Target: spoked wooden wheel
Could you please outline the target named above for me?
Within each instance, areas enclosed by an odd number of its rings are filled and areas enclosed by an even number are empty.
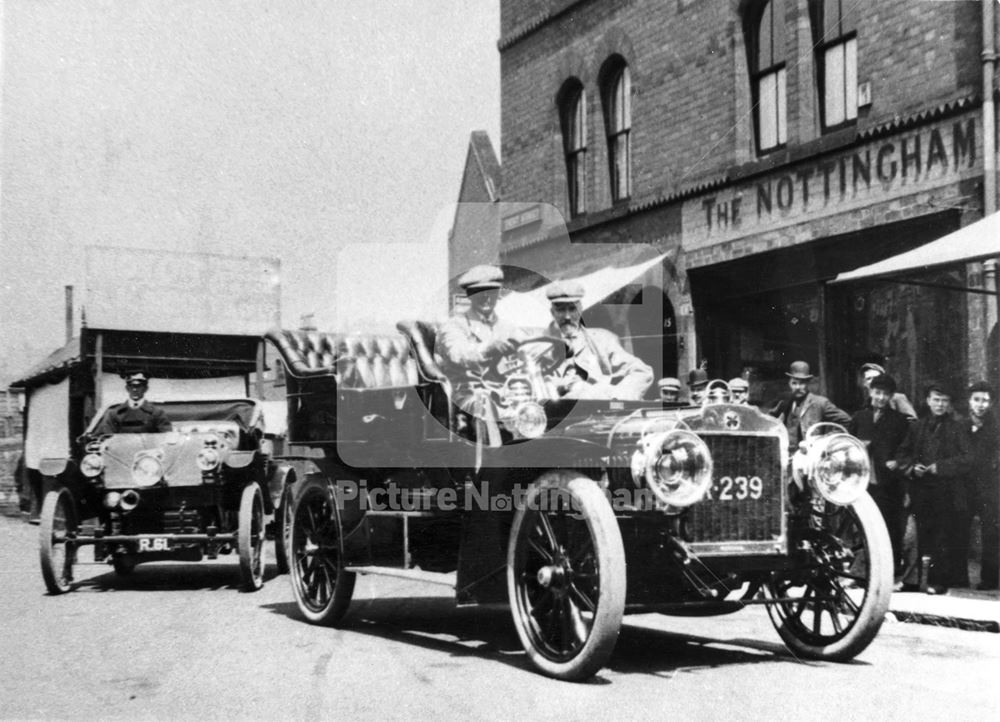
[[[73,569],[76,559],[76,548],[72,540],[78,530],[78,523],[74,499],[68,489],[62,487],[49,491],[46,495],[43,502],[40,521],[39,547],[41,568],[46,587],[51,594],[60,594],[70,590],[73,580]]]
[[[609,659],[618,636],[623,614],[626,589],[625,558],[620,531],[609,503],[594,481],[576,473],[559,471],[546,473],[531,486],[515,516],[508,547],[508,593],[515,626],[530,661],[544,674],[564,680],[583,680],[595,674]]]
[[[258,591],[263,585],[263,567],[264,517],[262,493],[258,484],[252,482],[243,489],[239,511],[237,540],[242,583],[245,591]]]
[[[850,660],[863,651],[876,636],[888,609],[893,583],[893,565],[890,541],[882,518],[874,502],[867,493],[850,507],[832,508],[828,503],[826,513],[814,515],[813,524],[806,535],[810,559],[808,569],[774,575],[764,591],[770,598],[784,600],[768,606],[769,614],[781,638],[794,654],[813,659],[840,661]]]
[[[290,539],[292,523],[292,508],[293,504],[292,493],[292,482],[287,482],[283,488],[275,520],[275,539],[274,543],[277,568],[279,574],[289,573],[289,559]]]
[[[309,479],[304,482],[295,502],[291,523],[289,564],[291,580],[298,607],[305,618],[312,623],[333,626],[341,621],[350,604],[355,582],[355,574],[344,570],[343,531],[339,511],[332,486],[325,479]]]

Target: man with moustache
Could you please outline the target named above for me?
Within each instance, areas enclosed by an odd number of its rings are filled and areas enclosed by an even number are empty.
[[[563,398],[641,400],[653,381],[652,368],[623,348],[615,334],[607,330],[586,328],[582,320],[582,306],[583,288],[575,283],[551,285],[546,294],[551,304],[550,310],[553,320],[549,327],[548,334],[566,341],[567,358],[563,364],[562,377],[555,381],[557,391]]]
[[[793,361],[787,373],[790,394],[779,402],[771,411],[771,415],[779,418],[788,430],[790,451],[795,453],[811,427],[820,422],[833,422],[846,425],[851,421],[851,417],[825,397],[809,392],[809,384],[815,377],[810,372],[809,364],[804,361]]]

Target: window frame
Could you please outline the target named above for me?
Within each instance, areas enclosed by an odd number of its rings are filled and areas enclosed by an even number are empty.
[[[619,56],[615,56],[607,62],[603,73],[602,96],[604,109],[605,135],[607,146],[610,190],[612,203],[619,203],[629,200],[632,195],[632,167],[631,136],[633,112],[632,105],[632,83],[630,66]],[[624,173],[619,169],[624,154]]]
[[[845,30],[844,0],[810,0],[810,17],[813,31],[816,72],[816,83],[819,106],[821,131],[826,134],[856,125],[858,117],[857,92],[857,26],[850,26]],[[840,98],[843,107],[844,119],[831,124],[828,119],[829,112],[827,86],[829,77],[828,68],[828,54],[838,47],[843,47],[844,53],[840,63],[840,69],[844,84]],[[837,2],[838,12],[836,32],[829,37],[826,28],[827,20],[825,12],[827,1]],[[852,58],[847,53],[849,46],[852,50]],[[853,84],[847,82],[853,76]]]
[[[785,8],[782,0],[767,0],[756,5],[748,25],[751,94],[753,106],[754,136],[755,148],[758,155],[762,156],[784,149],[788,141],[787,112],[787,41],[782,23],[780,37],[785,46],[779,50],[775,46],[774,42],[776,35],[774,29],[779,22],[784,23],[783,16],[779,21],[775,16],[775,3],[782,2],[782,15]],[[763,134],[764,122],[762,96],[762,81],[770,77],[775,77],[774,110],[768,115],[773,124],[776,143],[763,147]],[[771,23],[769,35],[771,63],[765,67],[761,68],[761,31],[765,19],[769,19]]]
[[[586,89],[577,78],[566,80],[560,93],[558,102],[566,175],[566,186],[569,215],[571,218],[584,215],[587,209],[586,198],[587,183],[586,160],[588,134]]]

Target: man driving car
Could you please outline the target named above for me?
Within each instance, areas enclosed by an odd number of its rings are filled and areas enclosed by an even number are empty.
[[[145,399],[145,395],[148,389],[148,378],[144,372],[133,372],[125,375],[128,398],[125,402],[109,408],[94,430],[94,434],[137,433],[158,433],[171,431],[171,423],[162,409]]]
[[[586,328],[582,320],[582,308],[583,288],[577,283],[552,284],[546,294],[551,304],[550,310],[553,320],[549,327],[550,336],[564,339],[567,349],[567,358],[562,365],[560,377],[555,382],[557,392],[565,398],[640,400],[653,382],[653,372],[651,367],[624,349],[616,335],[608,330]]]
[[[465,412],[481,417],[486,409],[477,409],[476,392],[482,385],[476,382],[486,373],[492,362],[509,353],[517,346],[513,341],[521,335],[518,328],[498,319],[495,309],[503,281],[503,271],[496,266],[480,265],[470,269],[459,278],[458,284],[466,293],[470,306],[466,312],[454,315],[443,324],[438,335],[437,350],[441,358],[441,368],[452,382],[454,403]]]

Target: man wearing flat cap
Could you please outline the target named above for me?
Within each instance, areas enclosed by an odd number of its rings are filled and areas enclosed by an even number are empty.
[[[866,444],[873,471],[868,490],[883,516],[890,538],[896,573],[902,572],[903,542],[906,518],[904,510],[905,483],[896,458],[897,451],[905,439],[909,429],[909,421],[905,415],[891,407],[891,399],[896,390],[896,381],[891,375],[879,374],[869,381],[870,404],[854,414],[847,430]]]
[[[883,366],[874,362],[863,363],[859,370],[859,384],[865,396],[865,402],[870,404],[870,390],[872,380],[876,377],[887,373]],[[905,394],[896,390],[889,402],[890,408],[901,413],[910,420],[917,419],[916,411]]]
[[[731,396],[731,404],[749,405],[749,382],[741,377],[735,377],[728,382]]]
[[[781,400],[771,411],[772,415],[781,419],[788,431],[790,450],[793,454],[799,447],[809,429],[815,424],[821,422],[833,422],[845,425],[851,421],[850,416],[825,397],[810,392],[809,384],[815,378],[810,372],[809,364],[804,361],[793,361],[787,373],[790,395]]]
[[[442,326],[438,335],[436,351],[441,357],[443,371],[453,383],[453,402],[469,414],[481,415],[482,410],[475,409],[475,377],[481,377],[492,361],[511,352],[515,346],[511,340],[521,337],[521,332],[516,327],[499,320],[495,310],[499,293],[503,283],[503,271],[496,266],[480,265],[470,269],[460,277],[458,283],[469,298],[470,307],[466,312],[452,316]]]
[[[660,379],[657,383],[660,399],[665,403],[670,404],[679,403],[679,398],[681,386],[679,379],[672,377],[666,377]]]
[[[109,408],[95,429],[94,434],[139,433],[159,433],[171,431],[171,423],[162,409],[145,399],[145,395],[148,389],[148,378],[145,373],[137,371],[125,374],[127,398],[125,402]]]
[[[967,560],[963,560],[964,569],[950,566],[949,537],[956,516],[967,512],[966,480],[971,469],[971,442],[964,424],[954,417],[951,406],[952,392],[945,384],[930,380],[925,386],[928,414],[910,424],[907,436],[895,454],[899,467],[910,481],[909,492],[917,523],[917,540],[920,557],[930,557],[927,593],[943,593],[957,581],[967,586]]]
[[[616,335],[608,330],[586,328],[582,320],[582,305],[583,289],[578,283],[555,283],[545,293],[551,304],[550,310],[553,320],[549,327],[549,335],[566,340],[568,356],[564,364],[564,376],[557,384],[557,391],[566,398],[636,400],[642,399],[653,380],[652,368],[624,349]]]

